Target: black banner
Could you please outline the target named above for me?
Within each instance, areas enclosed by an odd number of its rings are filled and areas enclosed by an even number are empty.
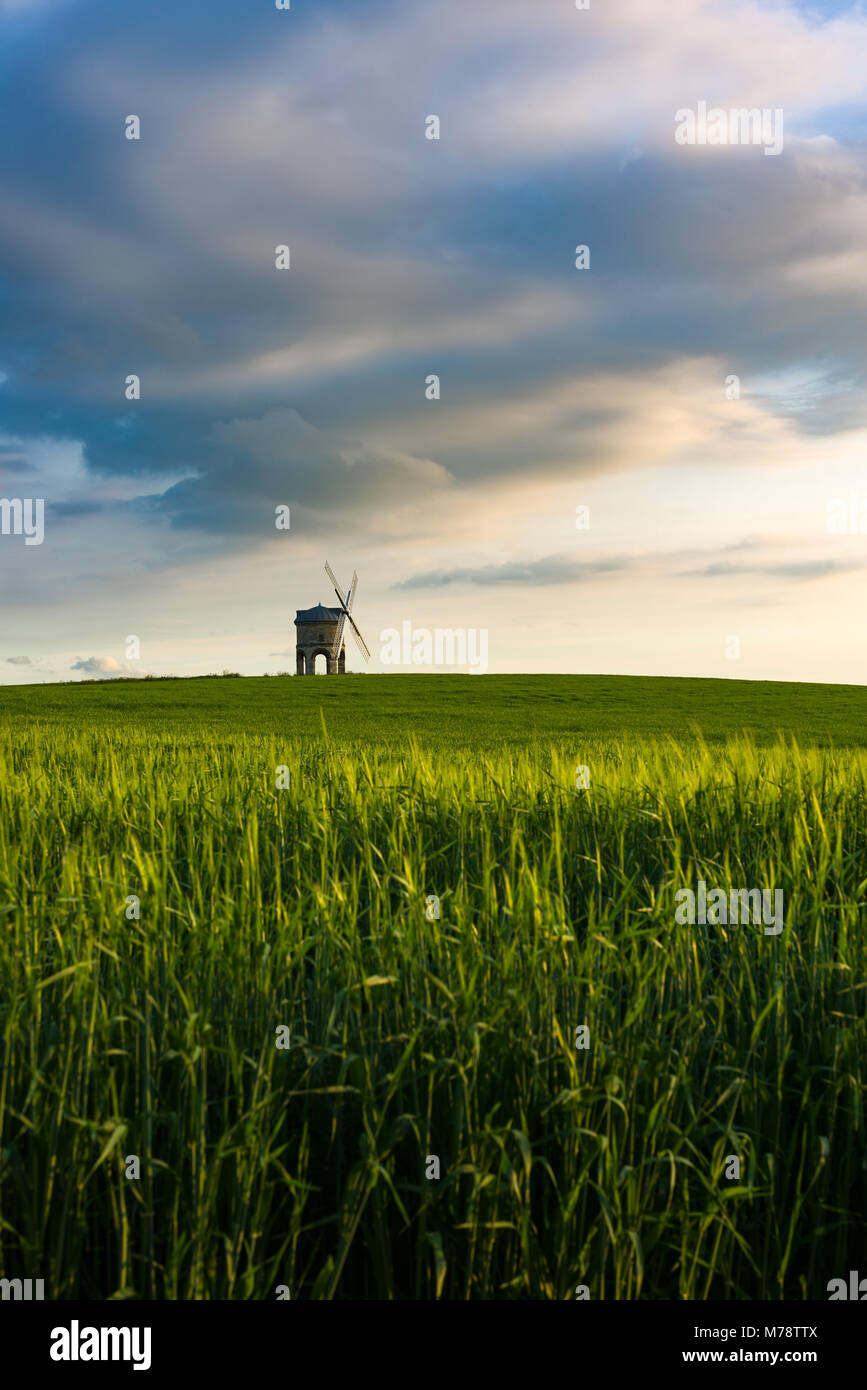
[[[413,1363],[401,1354],[408,1310],[380,1309],[371,1325],[371,1308],[364,1308],[365,1327],[356,1327],[360,1305],[336,1305],[329,1310],[276,1299],[274,1303],[160,1303],[2,1302],[0,1308],[3,1361],[61,1382],[71,1376],[90,1378],[102,1372],[122,1376],[213,1375],[223,1384],[232,1376],[299,1367],[297,1336],[324,1335],[329,1376],[344,1363],[353,1370],[381,1359],[384,1369],[410,1371]],[[512,1372],[519,1344],[547,1362],[561,1336],[570,1356],[603,1361],[609,1371],[667,1376],[676,1367],[700,1373],[712,1366],[806,1367],[824,1378],[857,1364],[865,1333],[862,1309],[818,1303],[666,1303],[575,1300],[581,1305],[561,1309],[559,1314],[529,1315],[522,1335],[531,1334],[533,1343],[516,1341],[514,1316],[504,1324],[494,1309],[466,1308],[449,1323],[441,1307],[410,1330],[413,1337],[435,1335],[434,1354],[448,1355],[449,1332],[463,1340],[483,1334],[485,1341],[472,1344],[486,1361],[505,1351]]]

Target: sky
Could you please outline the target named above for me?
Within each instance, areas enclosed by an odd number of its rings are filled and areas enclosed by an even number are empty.
[[[344,585],[359,572],[354,614],[373,655],[368,667],[348,642],[348,669],[398,672],[426,668],[387,661],[389,630],[485,632],[488,672],[591,672],[867,683],[867,10],[862,4],[594,0],[582,11],[569,0],[295,0],[283,11],[270,0],[0,0],[0,685],[136,675],[295,671],[295,610],[334,602],[324,562]],[[783,142],[681,143],[684,117],[706,109],[756,108],[778,122]],[[12,504],[44,501],[43,536],[16,534]]]

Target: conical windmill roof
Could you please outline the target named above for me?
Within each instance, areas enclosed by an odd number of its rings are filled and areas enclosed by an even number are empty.
[[[339,620],[342,610],[338,608],[326,607],[318,603],[315,607],[305,610],[296,610],[296,616],[295,623],[312,622],[333,622]]]

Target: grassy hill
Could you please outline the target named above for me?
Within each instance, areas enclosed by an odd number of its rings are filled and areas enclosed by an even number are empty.
[[[535,740],[574,740],[614,735],[689,737],[699,731],[705,740],[715,742],[742,731],[762,745],[793,734],[802,744],[862,746],[867,742],[867,687],[680,678],[545,675],[485,676],[418,674],[304,678],[215,678],[111,682],[0,688],[0,718],[18,727],[25,723],[98,728],[142,726],[152,731],[191,733],[205,726],[219,734],[244,732],[320,739],[324,721],[330,738],[341,741],[357,739],[400,746],[411,736],[427,745],[492,747],[527,744]]]

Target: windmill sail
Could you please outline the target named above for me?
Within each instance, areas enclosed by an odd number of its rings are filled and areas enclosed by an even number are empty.
[[[349,616],[350,629],[357,645],[363,656],[366,661],[370,660],[371,654],[357,626],[351,616]]]
[[[332,655],[335,659],[339,654],[347,620],[348,621],[352,635],[365,660],[369,661],[372,656],[350,611],[357,591],[358,583],[357,571],[354,571],[348,592],[345,596],[328,563],[326,561],[325,570],[333,586],[340,608],[340,615]]]
[[[336,659],[339,655],[343,638],[343,634],[346,620],[346,614],[342,612],[338,622],[334,644],[332,650],[332,657]]]

